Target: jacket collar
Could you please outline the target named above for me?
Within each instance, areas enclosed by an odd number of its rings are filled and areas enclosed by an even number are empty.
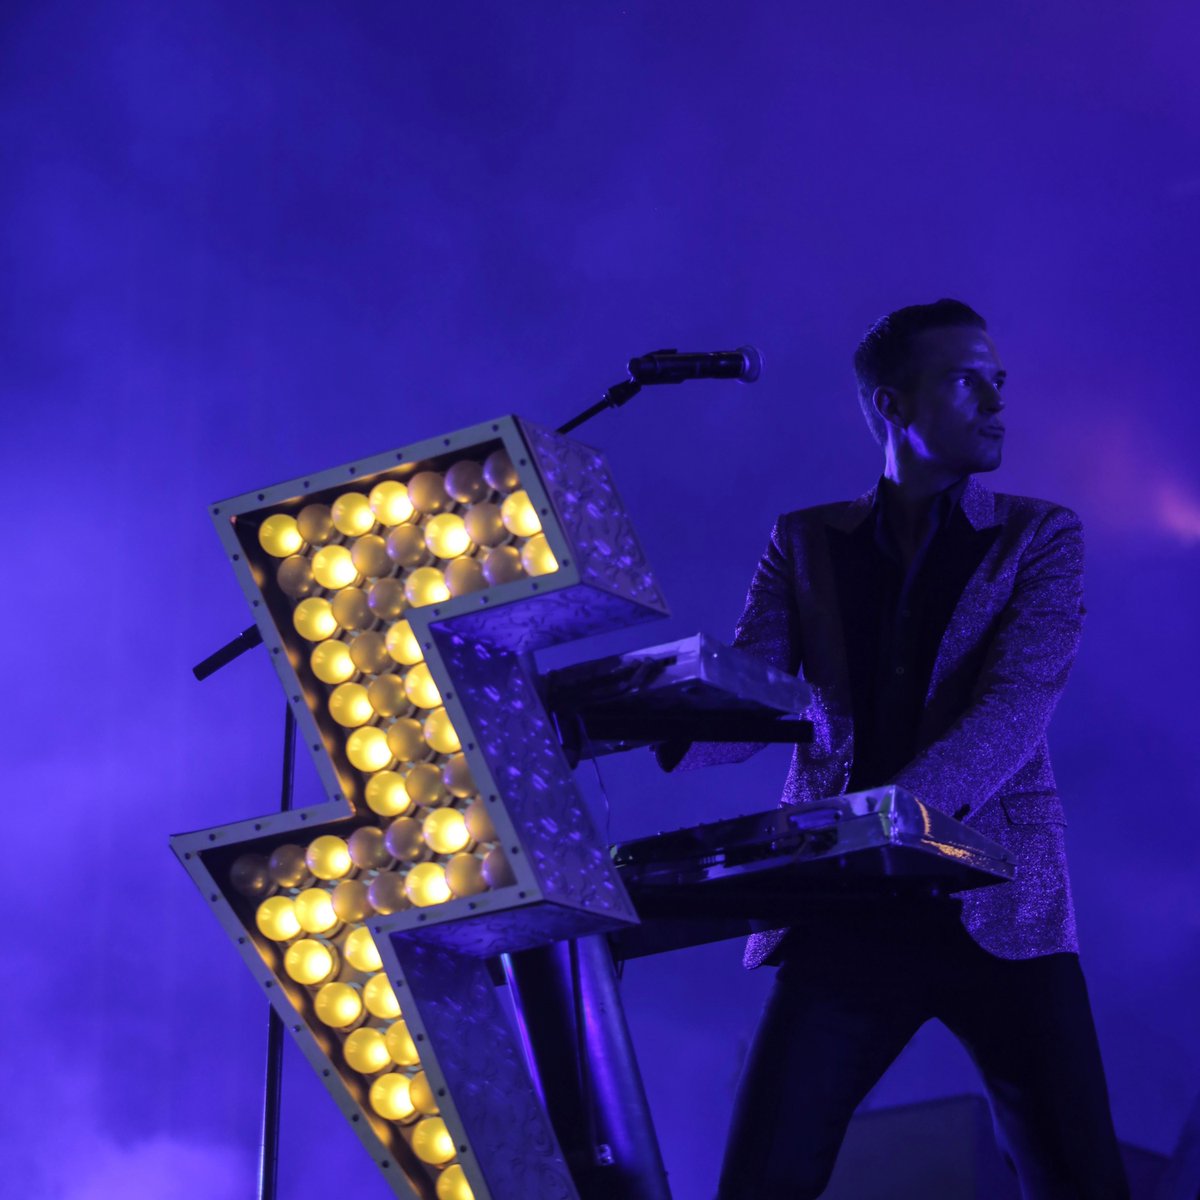
[[[996,523],[994,518],[995,494],[972,475],[968,479],[959,502],[959,506],[971,527],[976,531],[991,527]],[[847,504],[827,519],[827,525],[847,533],[853,533],[871,513],[875,506],[878,488],[877,483],[866,492]]]

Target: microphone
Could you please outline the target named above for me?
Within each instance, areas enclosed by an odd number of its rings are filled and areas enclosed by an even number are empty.
[[[674,349],[659,350],[630,360],[627,368],[630,379],[641,385],[656,384],[677,384],[685,380],[702,378],[735,379],[744,383],[752,383],[760,377],[763,359],[761,352],[753,346],[745,345],[733,351],[689,353],[681,353]]]

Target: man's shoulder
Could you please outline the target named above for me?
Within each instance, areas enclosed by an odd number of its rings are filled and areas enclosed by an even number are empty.
[[[991,495],[994,508],[994,521],[998,524],[1017,522],[1025,524],[1063,526],[1082,525],[1078,514],[1068,507],[1058,502],[1041,498],[994,491]]]

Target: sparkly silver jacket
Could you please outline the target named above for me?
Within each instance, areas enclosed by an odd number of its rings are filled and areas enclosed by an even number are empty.
[[[890,782],[905,787],[929,806],[960,819],[1013,852],[1019,865],[1015,881],[964,893],[962,918],[976,943],[1001,958],[1024,958],[1078,949],[1064,844],[1064,817],[1050,762],[1045,731],[1076,654],[1082,623],[1083,530],[1075,513],[1044,501],[992,492],[971,477],[960,500],[966,531],[949,549],[962,573],[962,588],[937,651],[918,737],[919,753]],[[780,517],[754,575],[733,644],[805,679],[814,690],[814,741],[796,747],[780,803],[807,802],[846,791],[855,745],[840,596],[847,596],[855,569],[849,537],[873,511],[874,489],[856,500],[803,509]],[[743,760],[761,746],[696,744],[683,757],[680,768]],[[786,931],[775,930],[750,937],[743,962],[754,968],[771,957]]]

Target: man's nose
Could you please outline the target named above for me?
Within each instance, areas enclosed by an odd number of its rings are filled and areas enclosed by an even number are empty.
[[[998,386],[983,381],[980,386],[982,406],[988,411],[1001,411],[1005,406],[1005,400]]]

